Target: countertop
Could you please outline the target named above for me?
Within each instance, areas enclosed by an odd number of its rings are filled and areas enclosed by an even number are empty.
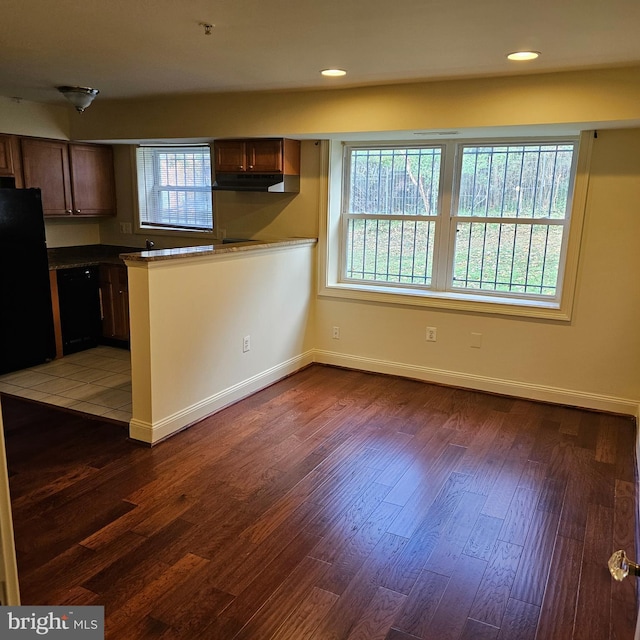
[[[261,240],[253,240],[177,248],[150,250],[149,251],[134,247],[107,245],[88,245],[54,248],[48,249],[49,270],[54,270],[78,267],[87,267],[106,263],[124,265],[124,261],[152,262],[209,255],[215,255],[260,250],[304,244],[315,244],[318,240],[314,238],[287,238],[285,239],[265,241]]]
[[[94,266],[103,263],[124,265],[124,262],[119,258],[119,254],[140,251],[139,248],[123,246],[101,245],[84,245],[80,246],[62,247],[48,249],[49,270],[53,270],[77,267],[81,267]]]
[[[317,238],[288,238],[277,240],[266,241],[260,240],[254,240],[225,244],[196,246],[190,247],[143,251],[138,250],[134,253],[124,253],[119,256],[126,261],[150,262],[170,260],[204,256],[246,252],[298,245],[313,244],[317,242]]]

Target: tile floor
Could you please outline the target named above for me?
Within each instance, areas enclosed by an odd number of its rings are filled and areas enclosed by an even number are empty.
[[[131,375],[130,354],[127,350],[104,346],[99,346],[48,363],[0,376],[0,392],[66,408],[81,412],[128,423],[131,418]]]

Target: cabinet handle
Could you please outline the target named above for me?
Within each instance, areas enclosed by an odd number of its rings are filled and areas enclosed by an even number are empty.
[[[76,214],[82,213],[81,212],[81,210],[80,209],[77,209],[73,212]]]
[[[64,211],[68,214],[72,214],[73,213],[71,209],[68,209]]]
[[[239,170],[243,170],[244,169],[243,165],[239,165],[238,168]]]
[[[254,167],[253,165],[249,165],[249,167],[247,167],[251,170],[255,168]]]

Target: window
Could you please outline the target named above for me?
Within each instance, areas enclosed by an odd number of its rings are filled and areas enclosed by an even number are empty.
[[[452,288],[555,297],[559,293],[563,248],[567,239],[574,144],[545,144],[496,146],[462,146],[456,207],[451,218],[456,230],[454,249]]]
[[[439,189],[442,149],[423,147],[419,148],[350,148],[347,208],[344,215],[346,224],[346,279],[353,279],[427,286],[431,285],[435,229],[439,206]]]
[[[139,224],[142,229],[163,229],[187,231],[211,231],[213,227],[210,147],[204,146],[176,146],[138,147],[136,151],[138,178],[139,206]]]
[[[446,299],[559,308],[562,295],[579,142],[572,140],[427,144],[344,144],[342,160],[339,240],[340,252],[335,285],[354,289]]]

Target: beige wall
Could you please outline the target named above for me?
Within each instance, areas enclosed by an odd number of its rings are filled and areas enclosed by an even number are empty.
[[[213,138],[217,137],[281,135],[321,137],[330,133],[532,125],[554,125],[560,123],[627,123],[628,127],[640,124],[640,67],[629,68],[394,85],[337,90],[213,94],[132,101],[114,101],[98,98],[81,118],[72,119],[73,138],[112,140],[174,138]]]
[[[323,361],[369,368],[456,384],[552,400],[575,401],[586,406],[614,407],[610,401],[621,400],[619,410],[627,410],[640,400],[640,252],[640,129],[601,131],[594,145],[573,318],[571,323],[497,317],[476,314],[319,298],[316,316],[317,327],[316,346],[323,353]],[[438,327],[437,343],[425,342],[425,326]],[[471,332],[482,334],[482,347],[478,349],[471,346]],[[330,338],[333,325],[340,326],[341,340]]]
[[[317,237],[318,231],[317,205],[320,173],[319,160],[319,147],[315,141],[304,140],[301,147],[301,188],[299,194],[216,192],[214,198],[215,235],[240,238],[274,239],[286,237]],[[100,223],[100,238],[103,243],[139,247],[143,247],[147,238],[155,242],[155,248],[162,248],[209,244],[214,240],[210,237],[179,237],[155,233],[129,234],[120,232],[120,222],[128,222],[134,227],[134,201],[137,196],[135,189],[132,147],[128,145],[115,145],[118,218]]]
[[[305,244],[264,251],[240,252],[197,258],[148,263],[128,262],[131,309],[131,336],[133,403],[132,437],[148,442],[154,442],[310,363],[313,344],[313,312],[314,244]],[[251,349],[243,353],[243,339],[250,335]]]
[[[66,140],[71,139],[71,129],[70,110],[64,107],[41,104],[22,100],[0,97],[0,132],[4,133],[31,136],[43,137]]]
[[[67,220],[45,220],[45,227],[47,246],[49,248],[83,245],[98,244],[101,242],[100,228],[100,223],[88,220],[75,223]]]
[[[315,347],[325,360],[531,396],[581,400],[595,405],[619,398],[621,405],[640,403],[639,285],[640,189],[640,128],[600,130],[594,148],[574,313],[571,323],[558,323],[320,298],[317,305]],[[202,96],[123,104],[100,99],[80,118],[71,118],[72,137],[89,139],[253,135],[317,135],[340,131],[450,128],[600,122],[607,128],[640,123],[640,67],[569,73],[329,91]],[[303,187],[298,197],[278,196],[269,201],[256,194],[221,194],[218,207],[219,225],[230,235],[313,235],[318,228],[319,152],[311,139],[303,144]],[[67,134],[61,108],[18,105],[3,99],[0,110],[12,123],[3,130],[32,135]],[[120,166],[118,204],[123,216],[131,216],[130,169]],[[102,224],[101,240],[119,244],[131,244],[117,232],[118,221]],[[438,342],[424,343],[424,326],[438,326]],[[474,349],[469,346],[471,332],[483,333],[482,348]],[[341,326],[341,341],[329,338],[332,325]],[[63,232],[56,227],[56,243]]]
[[[28,101],[0,97],[0,132],[12,134],[66,140],[71,139],[71,119],[76,113],[66,107],[40,104]],[[100,242],[100,226],[98,222],[88,220],[75,223],[67,221],[46,221],[46,235],[48,248],[84,244],[95,244]]]

